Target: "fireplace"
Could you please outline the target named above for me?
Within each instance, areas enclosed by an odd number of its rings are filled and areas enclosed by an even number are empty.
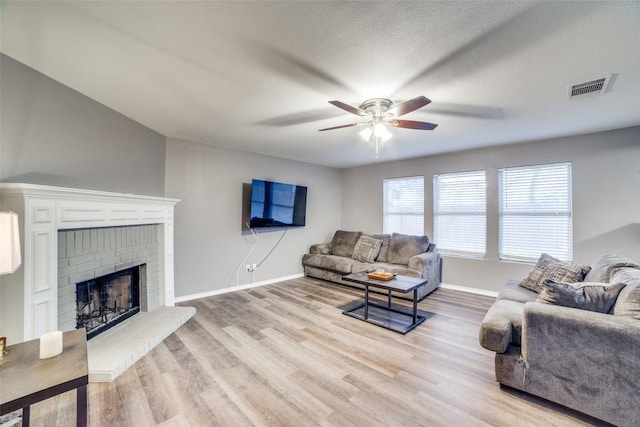
[[[150,312],[161,306],[174,306],[173,271],[173,207],[178,200],[160,197],[56,187],[19,183],[0,183],[0,208],[18,213],[24,246],[22,267],[14,274],[2,276],[2,297],[0,301],[0,323],[9,345],[38,338],[44,333],[58,330],[70,331],[76,328],[76,293],[75,284],[138,265],[147,263],[147,277],[145,289],[140,289],[140,312]]]
[[[146,265],[139,265],[82,282],[76,283],[76,328],[86,328],[88,340],[92,338],[140,311],[140,279],[146,275],[140,273],[146,269]]]
[[[139,298],[140,312],[90,340],[87,347],[89,370],[89,381],[111,381],[190,318],[196,311],[190,307],[174,307],[173,238],[173,209],[177,199],[18,183],[0,183],[0,208],[18,213],[24,245],[22,265],[15,274],[2,276],[2,297],[0,301],[0,323],[9,345],[39,338],[44,333],[58,330],[71,332],[76,326],[76,284],[137,266],[146,265],[139,272]]]
[[[159,306],[160,295],[157,284],[160,280],[159,267],[159,231],[157,225],[138,225],[134,226],[110,227],[68,230],[59,230],[58,235],[58,330],[68,331],[78,328],[78,324],[84,324],[90,334],[90,326],[99,321],[87,316],[90,311],[95,319],[101,316],[112,317],[114,302],[120,311],[128,302],[123,301],[111,301],[106,305],[100,301],[98,287],[111,277],[120,278],[128,270],[136,267],[134,282],[135,287],[132,307],[138,307],[141,312],[150,311]],[[85,284],[79,289],[78,284]]]

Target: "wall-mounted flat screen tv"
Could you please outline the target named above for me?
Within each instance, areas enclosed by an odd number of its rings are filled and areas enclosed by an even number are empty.
[[[250,228],[271,227],[282,227],[305,226],[306,216],[306,205],[307,187],[289,184],[253,179],[251,187],[251,201],[250,224]]]

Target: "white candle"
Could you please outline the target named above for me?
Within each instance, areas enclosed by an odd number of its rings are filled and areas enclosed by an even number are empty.
[[[41,336],[40,341],[40,359],[44,359],[53,357],[61,353],[63,349],[63,333],[60,331],[53,331],[55,332],[46,333]]]

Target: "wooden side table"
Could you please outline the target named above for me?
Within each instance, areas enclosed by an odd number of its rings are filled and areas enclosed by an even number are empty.
[[[88,369],[86,333],[85,328],[63,333],[63,352],[55,357],[41,360],[39,356],[39,339],[13,345],[6,348],[9,353],[0,359],[0,416],[23,408],[23,426],[29,427],[30,405],[68,391],[77,389],[77,426],[87,426],[87,399]]]

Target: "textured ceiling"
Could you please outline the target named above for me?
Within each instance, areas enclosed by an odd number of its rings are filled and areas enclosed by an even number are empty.
[[[1,6],[1,52],[166,136],[335,167],[344,167],[472,148],[606,130],[640,124],[640,2],[428,2],[98,1],[2,1]],[[326,103],[335,99],[356,106],[369,97],[385,97],[401,102],[419,95],[429,97],[433,103],[402,118],[439,123],[434,132],[392,128],[393,139],[383,145],[377,158],[373,147],[360,140],[358,127],[322,132],[317,129],[359,121],[357,117]],[[567,86],[614,73],[607,94],[568,101]]]

